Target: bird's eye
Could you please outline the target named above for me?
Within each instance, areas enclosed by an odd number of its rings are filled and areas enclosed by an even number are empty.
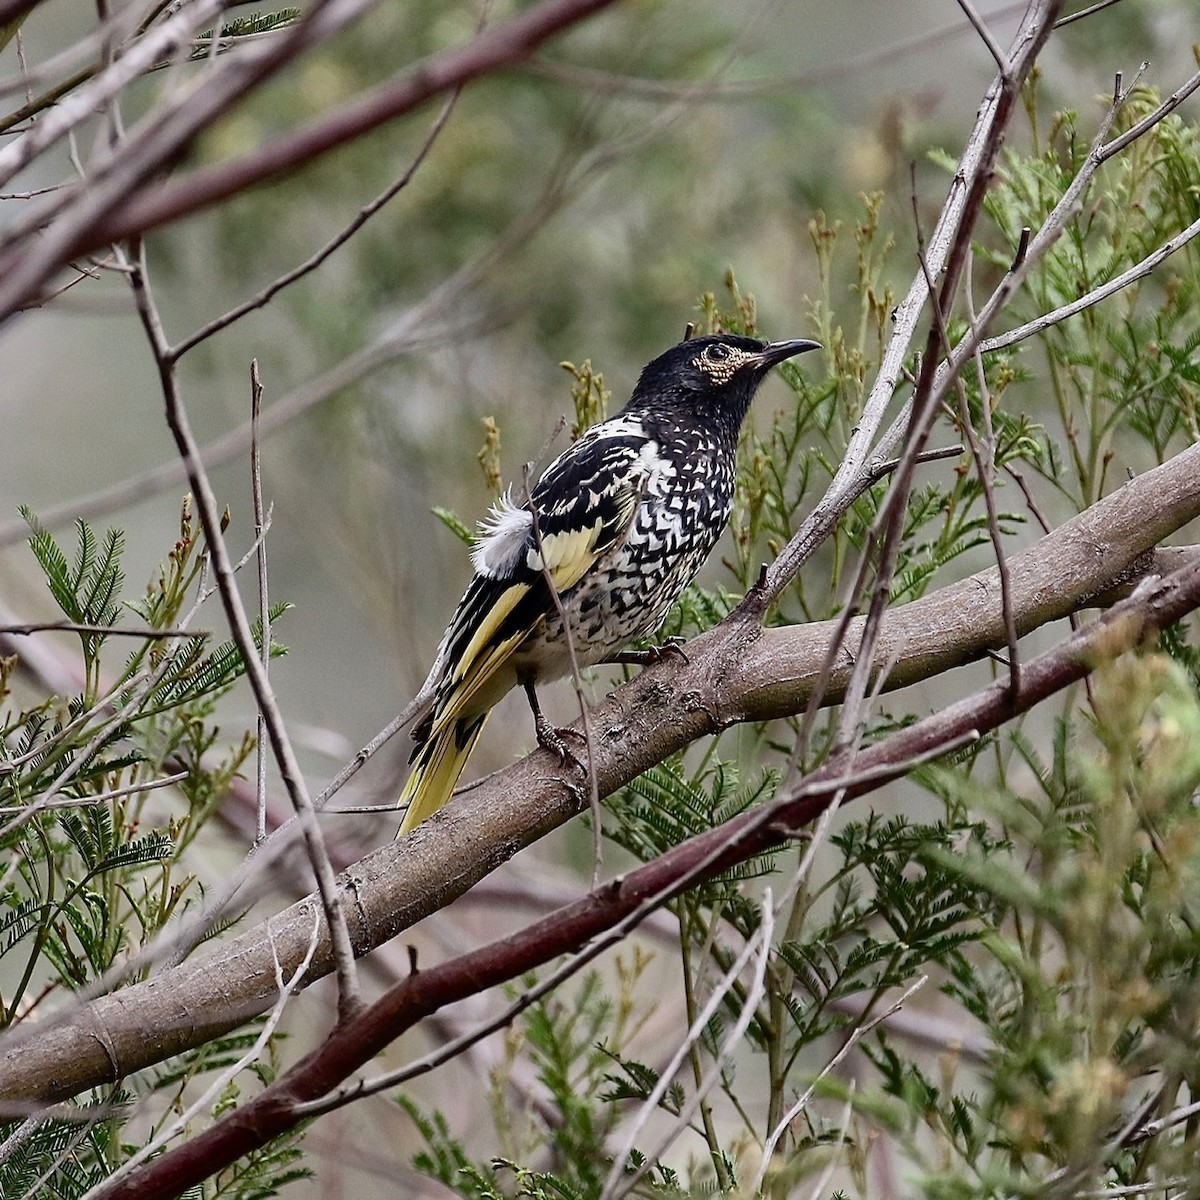
[[[707,347],[705,351],[705,357],[710,361],[718,362],[728,359],[730,352],[728,347],[722,344],[714,344]]]

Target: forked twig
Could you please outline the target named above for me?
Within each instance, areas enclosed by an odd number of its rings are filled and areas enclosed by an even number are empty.
[[[173,363],[166,357],[167,344],[156,304],[149,288],[143,247],[139,242],[130,275],[136,305],[158,369],[169,426],[184,461],[210,553],[222,603],[268,733],[282,779],[298,815],[328,927],[338,980],[339,1020],[350,1018],[361,1007],[353,947],[344,915],[335,876],[308,791],[273,692],[263,670],[246,611],[236,585],[212,485],[198,453],[198,447],[179,393]]]

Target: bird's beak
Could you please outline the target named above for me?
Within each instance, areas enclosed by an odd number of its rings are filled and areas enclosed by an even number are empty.
[[[794,339],[767,344],[758,356],[757,369],[764,372],[781,362],[797,355],[821,348],[821,344],[812,340],[802,339]]]

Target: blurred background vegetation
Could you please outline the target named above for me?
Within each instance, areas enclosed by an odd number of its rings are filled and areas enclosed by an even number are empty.
[[[954,3],[939,0],[721,4],[711,0],[633,0],[560,39],[526,65],[466,90],[411,185],[316,273],[187,358],[181,371],[191,418],[206,441],[249,416],[249,361],[259,360],[268,406],[394,330],[448,280],[454,287],[432,324],[445,332],[436,344],[392,355],[266,441],[263,486],[274,511],[269,543],[272,596],[295,605],[277,632],[292,652],[273,666],[272,682],[321,783],[416,691],[470,568],[461,543],[431,512],[445,506],[471,523],[492,497],[476,458],[489,416],[499,429],[501,475],[510,480],[542,453],[559,417],[572,417],[571,378],[558,364],[592,362],[620,407],[643,363],[703,318],[703,294],[729,308],[728,272],[756,299],[759,328],[769,337],[818,336],[829,319],[857,328],[861,255],[845,249],[873,211],[877,297],[906,288],[916,268],[912,188],[927,225],[940,204],[947,176],[938,149],[956,158],[994,64]],[[36,512],[172,459],[156,377],[123,280],[113,277],[24,316],[6,335],[0,396],[7,434],[0,438],[0,521],[26,503]],[[312,168],[149,239],[168,334],[177,339],[304,259],[409,166],[436,115],[433,107],[330,156]],[[390,3],[223,122],[195,151],[196,160],[224,157],[334,105],[425,53],[465,40],[485,14],[478,4]],[[1195,13],[1189,0],[1132,0],[1062,30],[1045,59],[1034,122],[1013,125],[1017,148],[1032,149],[1064,106],[1078,110],[1085,141],[1112,93],[1114,70],[1130,76],[1148,59],[1145,83],[1167,92],[1191,71]],[[323,1195],[359,1193],[351,1156],[368,1178],[373,1113],[392,1126],[395,1111],[380,1100],[327,1120],[311,1140],[332,1150]],[[126,576],[146,578],[176,534],[181,487],[100,519],[127,529]],[[52,3],[32,14],[21,32],[31,62],[74,40],[89,18]],[[32,617],[45,605],[43,585],[24,546],[0,551],[7,600]],[[533,738],[519,697],[494,724],[471,770],[495,768]],[[214,474],[239,550],[252,541],[247,464],[239,460]],[[586,857],[589,836],[579,828],[536,848],[515,870]],[[708,583],[737,589],[756,563],[731,541],[709,566]],[[1034,353],[1023,357],[1019,411],[1055,415]],[[1003,45],[1025,5],[978,4]],[[776,380],[765,392],[756,418],[765,432],[793,395]],[[495,928],[486,902],[465,906],[456,938]],[[237,693],[224,718],[233,729],[251,723],[248,693]],[[70,171],[65,156],[21,182],[39,187]],[[1053,521],[1087,499],[1040,495]],[[840,226],[839,249],[822,268],[822,233]],[[341,1122],[357,1127],[355,1151],[333,1147]],[[566,686],[549,708],[568,717],[574,703]],[[151,104],[160,81],[150,77],[133,100]],[[6,75],[16,71],[13,45],[0,56]],[[485,19],[501,19],[513,6],[495,3]]]

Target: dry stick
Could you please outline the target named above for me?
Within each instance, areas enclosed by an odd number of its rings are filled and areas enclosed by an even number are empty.
[[[595,768],[595,752],[590,715],[573,635],[567,613],[557,586],[545,558],[539,522],[530,487],[531,464],[525,464],[523,475],[525,494],[537,552],[542,564],[542,572],[553,604],[562,627],[570,661],[571,677],[579,709],[588,762],[589,801],[593,828],[593,887],[598,883],[603,854],[599,784]]]
[[[177,628],[160,630],[156,629],[138,629],[98,624],[78,623],[64,620],[0,625],[0,635],[25,636],[45,632],[65,632],[84,635],[122,636],[148,640],[157,640],[179,638],[205,638],[210,636],[209,631],[193,631]]]
[[[122,57],[63,99],[41,120],[26,133],[0,150],[0,184],[6,182],[108,102],[154,62],[169,56],[178,47],[187,43],[196,29],[216,19],[226,6],[227,0],[197,0],[191,4],[181,6],[167,21],[151,30],[127,48]]]
[[[766,970],[771,954],[775,918],[770,889],[764,893],[760,926],[741,954],[737,971],[726,975],[725,988],[732,988],[744,962],[755,952],[754,972],[737,1020],[726,1036],[707,1072],[694,1088],[666,1131],[657,1139],[640,1164],[631,1174],[625,1174],[625,1166],[642,1123],[651,1116],[654,1093],[642,1104],[640,1116],[615,1158],[600,1195],[600,1200],[619,1200],[630,1193],[676,1139],[718,1081],[733,1053],[738,1049],[766,991]],[[708,1017],[714,1014],[724,996],[724,990],[716,990],[701,1013],[707,1019],[700,1025],[700,1016],[692,1025],[677,1057],[662,1075],[654,1090],[663,1096],[687,1048],[701,1036]]]
[[[1120,0],[1100,0],[1087,8],[1060,18],[1055,23],[1054,29],[1059,29],[1077,21],[1091,16],[1122,1]]]
[[[271,634],[268,589],[264,506],[263,502],[258,429],[263,389],[260,380],[257,359],[253,359],[250,368],[251,396],[251,478],[255,536],[257,547],[257,574],[261,647],[261,663],[264,680],[268,679],[269,671]],[[266,780],[266,732],[265,719],[261,710],[256,715],[256,781],[257,815],[254,845],[260,845],[266,838],[267,785]]]
[[[215,497],[177,387],[173,365],[165,356],[167,344],[146,275],[144,246],[138,244],[131,280],[135,302],[155,359],[164,396],[167,421],[185,464],[212,559],[223,607],[270,737],[278,768],[297,813],[324,910],[335,961],[338,984],[338,1022],[351,1018],[361,1007],[353,947],[343,913],[337,883],[324,842],[324,838],[272,689],[263,671],[245,609],[236,586]]]
[[[872,453],[872,444],[901,377],[908,346],[915,333],[928,294],[923,275],[918,271],[904,298],[893,313],[893,333],[884,352],[876,378],[834,478],[826,492],[806,522],[771,565],[761,588],[753,588],[736,611],[744,621],[760,617],[788,584],[811,553],[811,530],[825,526],[847,490],[851,490]],[[974,129],[968,139],[950,191],[930,237],[928,260],[935,277],[945,270],[954,236],[962,221],[971,192],[966,180],[978,178],[980,164],[994,139],[997,124],[1004,124],[1013,97],[996,79],[985,94]],[[1027,56],[1025,48],[1038,25],[1042,4],[1029,7],[1009,57],[1023,61]]]
[[[277,954],[275,958],[275,971],[279,996],[252,1044],[238,1060],[222,1068],[208,1084],[203,1093],[173,1118],[164,1128],[155,1130],[154,1136],[125,1161],[100,1186],[88,1190],[80,1200],[86,1200],[135,1170],[139,1164],[161,1149],[174,1137],[185,1130],[191,1121],[210,1114],[217,1099],[239,1072],[257,1061],[283,1016],[284,1010],[295,993],[314,955],[320,936],[319,920],[314,919],[307,952],[289,978],[285,978]]]
[[[807,1107],[820,1083],[846,1056],[857,1042],[897,1012],[928,980],[928,975],[921,975],[885,1010],[864,1023],[856,1026],[798,1099],[781,1119],[775,1129],[771,1130],[763,1145],[760,1164],[749,1189],[749,1195],[759,1195],[776,1146],[788,1126]]]
[[[827,1193],[828,1186],[837,1168],[839,1155],[846,1143],[853,1110],[856,1086],[855,1080],[851,1078],[838,1125],[838,1137],[833,1149],[838,1153],[831,1154],[828,1162],[814,1184],[805,1200],[823,1200]]]
[[[373,216],[410,183],[416,172],[425,160],[446,124],[462,92],[461,85],[450,96],[433,123],[423,143],[405,171],[377,196],[361,208],[352,221],[302,263],[277,278],[256,294],[222,315],[210,321],[170,349],[170,357],[176,361],[194,347],[253,311],[264,306],[278,293],[316,269],[355,234]]]
[[[716,983],[702,1008],[697,1012],[679,1045],[669,1060],[658,1072],[658,1079],[623,1132],[620,1144],[613,1154],[612,1165],[604,1185],[600,1200],[611,1196],[624,1171],[644,1127],[653,1115],[693,1046],[700,1040],[727,994],[734,991],[739,977],[752,957],[758,955],[755,983],[750,993],[760,990],[761,980],[758,967],[769,959],[776,907],[771,903],[771,893],[768,887],[760,904],[761,920],[723,977]],[[696,1086],[692,1094],[698,1105],[710,1088],[705,1088],[697,1066]],[[685,1114],[682,1109],[676,1116],[671,1128],[681,1129],[694,1111]],[[742,1015],[752,1011],[761,997],[756,998],[752,1005],[749,994],[742,996]],[[658,1153],[648,1155],[647,1160],[651,1167],[666,1145]]]
[[[321,1097],[415,1022],[448,1003],[510,979],[580,945],[591,955],[612,936],[612,930],[635,917],[649,900],[655,907],[704,879],[788,839],[821,812],[835,792],[844,788],[852,799],[901,774],[914,755],[942,754],[953,740],[985,734],[1086,675],[1098,660],[1183,617],[1200,605],[1200,566],[1197,562],[1118,605],[1080,633],[1027,664],[1021,695],[1013,698],[1006,685],[993,684],[862,751],[855,779],[839,778],[840,761],[831,762],[778,800],[692,839],[546,919],[477,952],[414,974],[351,1020],[334,1029],[324,1043],[264,1091],[183,1146],[145,1165],[121,1186],[102,1190],[96,1200],[151,1200],[173,1196],[295,1126],[303,1118],[300,1106]]]
[[[1120,152],[1171,113],[1200,87],[1200,71],[1196,71],[1185,83],[1162,102],[1158,107],[1135,124],[1128,130],[1104,146],[1099,155],[1099,161],[1102,163]]]
[[[41,805],[41,810],[47,811],[90,806],[127,795],[133,795],[173,785],[189,777],[190,772],[185,770],[164,777],[81,797],[49,802]],[[27,806],[0,806],[0,814],[12,814],[24,812]]]
[[[951,377],[957,394],[960,422],[966,434],[984,495],[986,516],[1000,582],[1001,602],[1007,644],[1010,687],[1014,696],[1020,691],[1020,672],[1017,631],[1013,607],[1011,578],[999,523],[994,486],[994,461],[985,455],[972,421],[966,392],[959,372],[954,372]],[[929,273],[916,198],[914,177],[913,208],[919,262],[929,284],[934,325],[944,353],[950,354],[951,344],[945,313],[936,294],[932,277]],[[969,298],[971,256],[968,250],[967,267],[967,303],[972,325],[976,322],[974,307]],[[981,380],[981,401],[986,410],[988,398],[981,362],[976,351],[975,359]]]
[[[984,493],[989,532],[995,554],[1000,583],[1010,675],[1010,685],[1015,695],[1020,689],[1020,673],[1017,628],[1011,594],[1012,588],[1006,550],[1003,545],[995,496],[995,459],[996,441],[992,417],[992,400],[981,353],[977,346],[973,356],[976,372],[984,430],[984,442],[981,446],[971,418],[965,390],[960,376],[956,376],[956,388],[959,400],[960,418],[967,433]],[[969,318],[973,327],[978,320],[973,298],[973,252],[969,252],[966,266],[967,276],[964,294]],[[1022,231],[1017,260],[1023,259],[1028,244],[1029,226]],[[938,314],[939,325],[946,334],[944,314]]]
[[[983,340],[979,345],[980,353],[989,353],[1006,348],[1057,324],[1091,307],[1148,275],[1166,259],[1200,235],[1200,220],[1197,220],[1133,266],[1111,280],[1073,301],[1016,328]]]
[[[165,7],[162,0],[145,0],[139,10],[131,4],[118,8],[116,12],[103,18],[93,30],[70,44],[66,48],[41,62],[34,68],[20,75],[0,80],[0,97],[26,91],[27,85],[41,87],[83,59],[95,56],[107,41],[121,42],[122,46],[133,33],[145,30],[147,21]],[[56,85],[56,90],[65,82],[69,91],[94,75],[101,65],[95,61],[81,71],[77,71],[71,78]],[[53,101],[42,95],[43,107],[48,107]],[[6,127],[6,121],[0,121],[0,132]],[[54,99],[63,94],[62,90],[57,90]]]
[[[1012,68],[1004,52],[996,41],[987,25],[975,9],[970,0],[958,0],[959,5],[965,15],[993,58],[1001,76],[1007,78],[1011,73]]]
[[[916,456],[924,448],[937,414],[941,388],[934,388],[941,337],[935,323],[930,329],[914,394],[913,416],[907,432],[905,455],[891,483],[878,524],[883,536],[876,581],[838,727],[838,741],[847,741],[850,722],[856,722],[873,664],[883,613],[890,600],[890,588],[902,541],[907,500],[912,488]],[[992,169],[1018,94],[1050,32],[1063,0],[1039,0],[1031,4],[1017,39],[1010,72],[999,75],[992,85],[997,94],[993,121],[984,129],[980,151],[966,185],[963,207],[946,256],[943,277],[934,303],[944,313],[949,309],[958,286],[973,230],[982,209]],[[958,368],[951,359],[944,374],[954,377]],[[929,263],[922,264],[922,281]],[[926,292],[932,300],[935,294],[931,289]],[[1002,293],[999,287],[992,300]]]

